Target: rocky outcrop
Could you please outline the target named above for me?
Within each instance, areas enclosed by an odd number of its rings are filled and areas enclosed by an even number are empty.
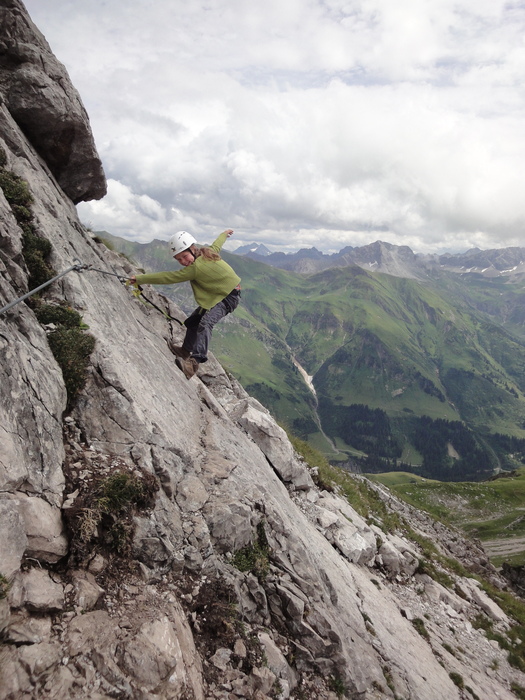
[[[486,700],[515,698],[510,685],[525,687],[525,675],[509,663],[506,650],[488,638],[478,623],[480,619],[503,639],[514,622],[469,574],[474,566],[503,586],[479,548],[391,497],[387,491],[358,480],[359,488],[372,492],[378,509],[368,513],[349,503],[343,488],[332,487],[299,457],[271,415],[211,358],[189,382],[177,368],[166,341],[183,333],[154,308],[135,298],[117,279],[98,270],[129,275],[131,264],[93,239],[79,223],[71,200],[50,176],[37,150],[3,103],[0,140],[9,170],[30,184],[34,229],[53,244],[50,261],[56,271],[66,270],[76,258],[89,268],[69,273],[47,289],[44,302],[78,310],[95,341],[84,388],[69,406],[63,374],[48,344],[53,324],[40,324],[33,308],[21,302],[0,317],[0,691],[5,699],[44,698],[216,699],[325,698],[432,700],[471,697]],[[0,306],[17,297],[27,286],[28,273],[22,253],[21,231],[7,198],[0,191]],[[150,289],[147,297],[176,317],[181,311]],[[423,542],[430,540],[439,556],[429,562]],[[463,561],[464,568],[446,568],[451,559]]]
[[[60,186],[74,203],[102,198],[106,192],[106,184],[101,162],[96,150],[87,115],[80,98],[72,84],[65,68],[55,57],[44,37],[34,25],[20,0],[0,0],[0,86],[3,106],[9,112],[53,174]]]

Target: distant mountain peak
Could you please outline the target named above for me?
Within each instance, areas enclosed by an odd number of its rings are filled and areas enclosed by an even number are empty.
[[[252,243],[241,246],[234,251],[233,251],[236,255],[240,255],[245,256],[251,254],[255,254],[259,256],[265,257],[271,255],[271,251],[264,245],[256,242],[252,242]]]

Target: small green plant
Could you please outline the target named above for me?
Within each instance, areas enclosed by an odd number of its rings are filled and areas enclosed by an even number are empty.
[[[382,670],[383,672],[384,677],[388,687],[392,692],[395,692],[395,685],[394,685],[392,673],[388,666],[383,666]]]
[[[60,328],[48,335],[49,344],[54,356],[62,371],[67,393],[67,409],[71,408],[78,394],[84,386],[86,381],[89,358],[95,347],[95,339],[92,335],[84,333],[80,328]]]
[[[268,572],[270,563],[269,556],[271,550],[267,539],[263,520],[258,523],[256,530],[256,536],[253,543],[237,551],[232,558],[232,564],[239,570],[243,572],[252,572],[260,579],[264,579]]]
[[[104,513],[118,513],[132,505],[142,506],[145,498],[145,486],[144,481],[137,476],[126,472],[116,472],[102,481],[98,490],[96,501],[98,508]]]
[[[521,700],[525,700],[525,688],[515,682],[511,682],[511,689],[514,694],[517,697]]]
[[[32,226],[28,226],[24,228],[22,239],[23,248],[22,249],[24,259],[29,272],[29,278],[28,282],[30,289],[34,289],[50,280],[56,273],[46,260],[52,249],[51,243],[46,239],[37,235],[34,231]]]
[[[3,151],[3,158],[0,158],[0,186],[16,220],[23,232],[22,241],[22,253],[29,272],[29,288],[33,289],[48,281],[56,274],[46,261],[51,251],[51,245],[48,240],[37,235],[33,221],[33,215],[31,208],[34,201],[27,182],[15,174],[4,169],[6,158]]]
[[[472,696],[473,700],[480,700],[479,696],[477,695],[473,689],[469,686],[465,686],[465,690]]]
[[[9,203],[11,207],[15,206],[30,207],[33,202],[33,198],[29,189],[28,183],[18,176],[8,171],[2,169],[0,172],[0,187],[3,191],[6,199]]]
[[[59,325],[65,328],[81,328],[86,325],[83,324],[81,315],[75,310],[64,304],[58,304],[54,305],[48,304],[37,304],[34,310],[36,316],[39,322],[44,325],[49,324]]]
[[[347,689],[342,679],[339,676],[333,675],[328,678],[328,685],[329,689],[333,692],[339,697],[343,697],[347,693]]]
[[[8,592],[11,586],[11,585],[8,579],[2,574],[0,574],[0,600],[6,598]]]
[[[450,654],[455,657],[457,656],[457,655],[454,649],[447,643],[443,643],[442,645],[445,650]]]
[[[91,335],[83,332],[88,326],[83,323],[81,315],[66,304],[45,304],[37,299],[34,303],[34,312],[39,322],[44,325],[53,323],[57,328],[48,335],[48,342],[54,356],[62,371],[67,394],[67,409],[71,408],[78,394],[85,385],[90,356],[95,346],[95,338]]]
[[[429,640],[429,635],[423,620],[420,618],[413,618],[412,623],[417,632],[424,638],[428,640]]]
[[[450,672],[449,675],[450,678],[457,687],[461,689],[464,689],[464,682],[463,678],[459,673],[455,672]]]
[[[108,549],[124,556],[129,555],[134,529],[132,514],[135,510],[141,510],[151,506],[153,501],[152,496],[156,490],[156,482],[151,475],[140,476],[127,472],[117,471],[102,480],[95,494],[94,504],[104,531],[103,540]]]
[[[143,511],[152,508],[158,485],[154,476],[146,473],[140,474],[124,471],[115,471],[98,482],[90,491],[86,491],[78,500],[74,507],[67,511],[69,526],[72,533],[72,552],[75,556],[87,554],[96,544],[121,556],[129,556],[134,530],[133,514],[138,511]]]
[[[283,687],[280,679],[276,678],[272,687],[272,689],[273,693],[277,696],[281,695],[283,692]]]

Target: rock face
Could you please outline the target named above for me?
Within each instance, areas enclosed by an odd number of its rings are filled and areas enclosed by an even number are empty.
[[[4,105],[54,175],[59,185],[74,203],[102,198],[106,192],[106,183],[100,159],[97,154],[87,115],[77,92],[72,85],[64,66],[56,59],[44,37],[31,21],[20,0],[0,0],[0,86]]]
[[[525,687],[525,675],[508,663],[506,651],[487,638],[477,621],[481,618],[503,637],[513,622],[476,582],[470,571],[488,577],[495,586],[504,586],[479,548],[363,480],[354,481],[378,506],[376,512],[360,515],[338,488],[332,490],[296,453],[269,413],[211,358],[189,382],[177,368],[165,341],[182,336],[158,311],[136,299],[116,278],[88,270],[73,271],[48,288],[45,303],[64,303],[80,312],[96,342],[84,387],[68,412],[65,383],[43,327],[30,307],[22,302],[0,317],[0,695],[7,699],[28,698],[233,699],[329,698],[431,700],[472,698],[512,700],[514,688]],[[25,179],[32,193],[36,231],[52,243],[51,263],[56,271],[66,270],[75,258],[95,268],[127,275],[133,270],[128,262],[93,239],[78,222],[68,183],[59,189],[42,160],[43,144],[8,108],[12,86],[3,67],[0,144],[6,155],[5,169]],[[8,200],[0,190],[0,306],[27,289],[27,271],[22,254],[21,231]],[[1,2],[6,37],[26,37],[31,24],[20,3]],[[35,29],[23,55],[48,55]],[[72,147],[71,158],[91,169],[90,154]],[[148,296],[176,316],[180,311],[150,289]],[[438,556],[430,566],[423,542],[430,542]],[[135,505],[131,511],[115,500],[115,490]],[[11,45],[10,56],[20,55],[23,47]],[[464,564],[445,570],[452,558]],[[24,105],[32,90],[16,99]],[[77,96],[69,93],[74,113]]]

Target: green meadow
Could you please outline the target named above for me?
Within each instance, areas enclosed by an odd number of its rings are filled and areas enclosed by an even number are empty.
[[[446,483],[422,478],[410,473],[396,472],[366,475],[372,480],[384,484],[403,500],[419,509],[423,510],[444,523],[458,528],[471,538],[475,538],[486,544],[491,543],[487,550],[493,563],[498,566],[505,561],[515,564],[525,563],[525,467],[485,482],[470,482]],[[497,551],[499,544],[514,552],[504,555],[492,555],[491,550]]]

